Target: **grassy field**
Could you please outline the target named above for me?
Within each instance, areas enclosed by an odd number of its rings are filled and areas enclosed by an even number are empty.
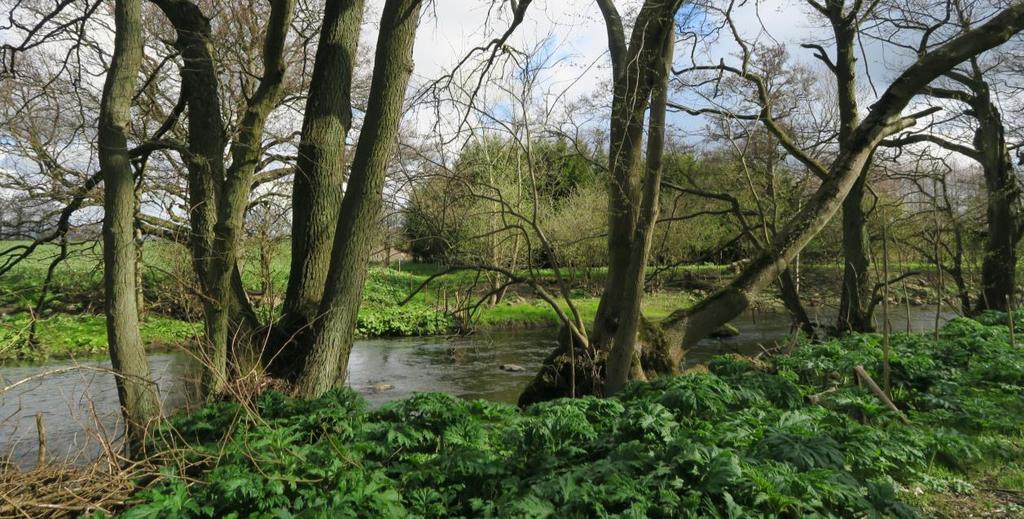
[[[556,312],[524,286],[513,286],[498,305],[476,304],[488,285],[486,278],[472,270],[449,271],[441,264],[394,262],[389,266],[371,266],[356,331],[361,337],[435,335],[466,329],[530,328],[558,325]],[[41,245],[31,256],[0,277],[0,361],[95,354],[105,351],[105,335],[102,314],[102,249],[95,241],[71,244],[68,257],[55,268],[45,309],[37,318],[35,341],[28,341],[32,317],[51,262],[60,253],[57,245]],[[142,249],[142,274],[146,316],[142,328],[143,340],[154,346],[181,343],[201,334],[199,307],[195,299],[190,257],[182,245],[156,240],[146,242]],[[702,264],[675,267],[658,273],[659,288],[645,296],[643,312],[649,319],[662,319],[674,310],[691,305],[715,285],[731,278],[732,267]],[[268,320],[277,315],[286,286],[290,259],[286,242],[275,246],[262,262],[257,249],[248,249],[243,261],[243,282],[251,293],[259,315]],[[586,321],[592,321],[606,273],[606,268],[562,269],[561,276],[570,282],[574,302]],[[835,300],[838,265],[803,265],[805,302],[818,305]],[[906,296],[915,302],[935,299],[927,275],[909,280]],[[555,273],[548,268],[530,273],[555,294]],[[891,271],[927,270],[925,264],[891,265]],[[771,291],[762,298],[763,305],[778,305]],[[2,251],[26,243],[7,241],[0,245]],[[444,272],[410,297],[427,279]],[[455,311],[475,305],[472,313]],[[905,294],[895,288],[897,297]]]
[[[41,245],[34,253],[0,278],[0,361],[31,360],[105,353],[106,345],[102,300],[102,249],[94,241],[71,244],[68,257],[56,266],[43,312],[32,319],[51,262],[59,253],[58,245]],[[445,334],[467,326],[479,329],[546,327],[559,324],[555,311],[524,287],[513,287],[498,305],[481,304],[472,314],[457,313],[463,322],[457,322],[455,309],[476,304],[488,283],[474,271],[453,271],[440,276],[404,303],[400,304],[431,276],[446,270],[443,265],[396,262],[389,266],[371,266],[357,328],[358,336],[400,336]],[[141,332],[144,340],[153,347],[184,343],[202,333],[197,304],[191,290],[193,283],[188,252],[180,245],[154,240],[143,245],[142,274],[146,310]],[[286,245],[275,248],[265,268],[261,268],[258,252],[250,249],[243,263],[243,280],[261,316],[271,318],[276,314],[287,283],[289,259]],[[562,271],[573,287],[574,302],[587,321],[593,320],[606,268]],[[649,318],[658,319],[696,300],[691,292],[664,289],[645,298],[644,312]],[[706,273],[720,271],[722,267],[702,265],[677,269],[677,274],[686,271]],[[554,288],[555,273],[549,269],[535,271],[534,276]],[[27,243],[4,241],[1,250]],[[29,341],[32,322],[36,322],[34,341]]]

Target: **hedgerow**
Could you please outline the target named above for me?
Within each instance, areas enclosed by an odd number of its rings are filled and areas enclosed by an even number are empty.
[[[522,410],[499,403],[463,400],[444,394],[422,394],[372,410],[350,390],[337,390],[317,400],[298,401],[273,392],[260,395],[253,408],[222,402],[170,420],[157,434],[153,449],[175,449],[161,481],[136,495],[137,505],[124,511],[122,517],[694,517],[914,517],[917,511],[904,501],[908,488],[967,490],[962,472],[987,460],[1020,458],[1024,417],[1024,391],[1019,374],[1024,349],[1009,344],[1006,325],[957,319],[945,327],[937,340],[923,335],[897,335],[892,338],[893,399],[912,421],[906,426],[852,379],[854,365],[863,365],[880,380],[881,338],[864,334],[817,345],[801,345],[793,355],[764,362],[721,356],[708,363],[708,371],[632,385],[616,398],[582,398],[541,403]],[[809,394],[818,394],[818,405],[806,402]]]

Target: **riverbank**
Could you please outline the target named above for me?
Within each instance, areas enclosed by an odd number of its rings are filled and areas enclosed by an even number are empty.
[[[357,338],[431,336],[470,331],[481,332],[558,326],[559,322],[554,310],[523,287],[512,287],[498,304],[476,304],[486,288],[475,272],[458,271],[434,278],[430,283],[423,285],[446,267],[430,264],[393,264],[370,268],[356,329]],[[51,359],[86,358],[106,353],[106,334],[102,308],[102,284],[99,247],[90,242],[71,246],[71,255],[56,268],[47,302],[41,315],[34,310],[51,261],[58,251],[54,245],[45,245],[0,279],[0,362],[36,362]],[[188,264],[184,250],[173,244],[158,242],[144,246],[143,283],[146,312],[140,332],[148,348],[155,351],[174,345],[184,345],[201,336],[202,326],[188,272],[176,272],[174,267]],[[250,292],[257,313],[266,319],[277,314],[285,287],[288,264],[286,255],[273,258],[263,276],[253,268],[243,269],[243,281]],[[586,321],[593,319],[605,273],[604,269],[579,269],[568,272],[575,303]],[[646,314],[657,319],[696,300],[692,291],[671,289],[648,296],[643,307]],[[554,272],[539,271],[543,283],[553,283]],[[714,270],[706,266],[695,266],[693,272]],[[474,306],[473,312],[459,310]]]
[[[0,317],[0,363],[21,361],[28,362],[99,356],[107,353],[105,321],[103,315],[87,314],[55,314],[36,320],[35,342],[29,341],[32,321],[26,313]],[[445,335],[459,332],[455,319],[441,311],[421,303],[405,305],[369,305],[360,311],[357,327],[357,338],[389,338]],[[551,328],[559,325],[558,317],[552,308],[544,302],[516,296],[515,301],[506,301],[492,307],[482,307],[477,320],[472,323],[474,333],[485,333],[497,331]],[[151,314],[143,319],[140,330],[148,351],[161,351],[186,345],[202,335],[202,323],[185,321]],[[693,298],[685,293],[663,293],[646,298],[643,311],[650,319],[661,319],[675,309],[692,304]],[[587,323],[593,320],[599,299],[595,297],[585,297],[574,301]]]
[[[174,449],[157,483],[133,494],[127,516],[215,517],[227,512],[284,516],[317,512],[331,515],[424,516],[597,516],[613,514],[666,516],[851,516],[1020,517],[1024,485],[1024,348],[1011,344],[1005,317],[990,313],[979,320],[957,319],[946,325],[937,339],[931,334],[897,334],[892,337],[892,397],[909,421],[906,425],[854,379],[854,367],[861,365],[881,383],[881,338],[877,335],[857,335],[816,345],[800,344],[792,355],[754,361],[733,356],[717,357],[686,375],[631,386],[618,398],[561,400],[524,409],[483,401],[466,401],[439,393],[423,394],[370,411],[362,399],[346,389],[312,401],[297,401],[272,392],[257,397],[253,407],[221,402],[169,420],[154,437],[153,450]]]
[[[479,332],[550,327],[560,324],[555,311],[524,286],[511,287],[498,304],[478,303],[489,285],[474,271],[456,271],[432,278],[446,269],[438,264],[394,263],[389,266],[375,266],[370,269],[356,331],[359,338],[429,336],[471,331]],[[34,306],[57,246],[43,245],[33,255],[0,278],[0,362],[31,361],[87,357],[106,353],[106,338],[102,310],[100,249],[93,241],[72,245],[70,257],[57,267],[44,313],[37,317],[34,341],[29,341]],[[141,331],[147,346],[155,350],[191,342],[202,334],[201,316],[198,312],[185,250],[174,243],[152,242],[143,247],[143,288],[146,312]],[[732,268],[725,265],[689,265],[665,269],[652,269],[649,293],[644,296],[643,311],[649,319],[660,320],[676,309],[688,307],[731,278]],[[278,314],[286,282],[289,263],[286,252],[271,257],[262,271],[255,258],[247,258],[242,278],[252,297],[257,314],[267,319]],[[606,274],[606,268],[565,269],[573,299],[585,322],[592,322]],[[804,265],[805,304],[814,308],[834,304],[838,267]],[[916,303],[929,301],[928,283],[916,277],[894,292],[898,298]],[[781,309],[777,294],[768,290],[755,305],[761,309]],[[554,293],[554,271],[540,270],[533,274]],[[907,270],[922,266],[906,265]]]
[[[105,318],[101,315],[85,314],[56,314],[35,320],[35,336],[32,340],[32,320],[26,313],[0,317],[0,363],[7,364],[14,362],[38,362],[55,359],[86,358],[108,355]],[[194,339],[202,330],[202,325],[157,315],[144,317],[140,324],[140,332],[148,351],[152,352],[176,349]]]

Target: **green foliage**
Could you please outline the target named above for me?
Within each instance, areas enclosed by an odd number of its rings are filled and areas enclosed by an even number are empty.
[[[96,355],[106,352],[106,332],[102,317],[102,251],[98,241],[71,244],[69,256],[57,267],[45,309],[36,329],[36,343],[28,341],[30,307],[34,308],[51,260],[59,253],[58,246],[46,243],[0,279],[0,358],[0,360],[27,360]],[[445,295],[459,294],[464,305],[467,292],[478,298],[487,285],[475,271],[456,271],[434,279],[428,286],[400,305],[416,288],[446,267],[437,264],[403,263],[394,267],[372,266],[369,270],[355,332],[361,337],[442,335],[454,331],[456,322],[441,309]],[[151,345],[178,345],[202,333],[201,312],[194,288],[188,250],[180,244],[152,239],[143,246],[142,275],[147,316],[142,326],[143,339]],[[504,303],[491,307],[482,306],[471,325],[482,328],[557,326],[560,322],[554,310],[528,293],[511,291]],[[258,317],[268,322],[279,316],[280,295],[285,292],[289,262],[288,243],[275,243],[268,257],[271,297],[255,299]],[[598,300],[589,289],[603,284],[606,268],[563,268],[562,273],[573,283],[575,303],[588,321],[595,315]],[[675,309],[693,303],[689,293],[653,293],[644,299],[644,314],[651,319],[661,319]],[[261,271],[259,247],[248,247],[241,262],[243,283],[251,292],[266,289]],[[671,268],[665,275],[704,271],[721,267],[702,265]],[[555,279],[551,269],[534,269],[531,274],[542,282]],[[578,241],[579,218],[570,218],[568,240]],[[5,247],[25,245],[29,242],[3,241]],[[583,175],[569,183],[574,186],[587,178]]]
[[[936,425],[951,424],[955,429],[969,433],[994,432],[1016,437],[1024,432],[1024,349],[1010,343],[1005,314],[986,313],[978,321],[965,318],[953,319],[942,329],[937,341],[926,335],[896,334],[890,337],[893,399],[914,421]],[[880,381],[881,365],[881,338],[877,335],[854,335],[846,338],[811,347],[800,348],[791,356],[778,359],[776,365],[794,372],[801,383],[824,387],[834,384],[853,385],[853,366],[862,365]],[[871,403],[872,397],[864,391],[842,391],[828,395],[824,403],[838,409],[855,408],[869,416],[889,412]]]
[[[359,313],[357,322],[356,333],[359,337],[438,335],[443,334],[453,329],[453,321],[449,316],[426,306],[413,304],[401,307],[373,307],[362,309]]]
[[[43,360],[53,357],[86,356],[107,353],[106,323],[102,315],[79,314],[75,315],[57,314],[37,320],[36,343],[29,341],[31,321],[26,314],[0,317],[0,361],[15,360]],[[201,325],[159,316],[148,316],[141,323],[140,331],[144,341],[151,345],[164,345],[179,344],[197,336],[201,331]]]
[[[522,410],[502,404],[463,400],[445,394],[423,394],[370,411],[352,391],[340,390],[313,401],[297,401],[272,392],[260,396],[253,410],[233,403],[212,404],[189,415],[174,417],[157,433],[154,448],[187,446],[162,481],[136,496],[142,503],[124,513],[125,517],[281,517],[310,516],[441,517],[914,517],[916,511],[902,501],[900,489],[912,484],[932,488],[965,488],[960,472],[995,458],[1020,459],[1021,386],[980,378],[990,370],[973,368],[1018,360],[1021,355],[987,327],[959,321],[947,326],[938,342],[914,335],[893,338],[894,380],[898,402],[915,422],[905,427],[874,406],[873,396],[849,384],[852,365],[877,368],[878,342],[874,336],[853,337],[816,346],[803,346],[792,356],[769,364],[722,356],[709,363],[710,372],[632,384],[616,399],[584,398],[546,402]],[[837,384],[849,387],[829,394],[822,406],[806,405],[802,398]],[[965,421],[964,409],[982,410],[977,418]]]
[[[364,291],[363,302],[357,321],[356,334],[361,337],[435,335],[443,334],[452,330],[454,324],[450,316],[438,311],[427,304],[422,294],[410,302],[400,306],[411,292],[420,285],[423,277],[386,268],[371,268]]]

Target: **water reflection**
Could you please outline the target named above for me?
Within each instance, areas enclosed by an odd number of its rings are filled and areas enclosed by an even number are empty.
[[[790,334],[791,322],[788,313],[778,310],[749,310],[730,322],[742,333],[738,336],[718,339],[712,338],[705,339],[687,353],[686,364],[693,365],[706,362],[715,355],[734,353],[744,355],[755,355],[761,352],[763,347],[769,348],[782,341]],[[907,331],[922,332],[933,330],[936,324],[936,309],[931,307],[890,308],[889,322],[892,333],[898,333]],[[807,311],[812,321],[822,324],[834,323],[836,312],[834,308],[808,307]],[[952,308],[944,309],[939,314],[938,322],[940,326],[958,315]],[[881,310],[877,309],[875,317],[875,327],[881,329]]]

